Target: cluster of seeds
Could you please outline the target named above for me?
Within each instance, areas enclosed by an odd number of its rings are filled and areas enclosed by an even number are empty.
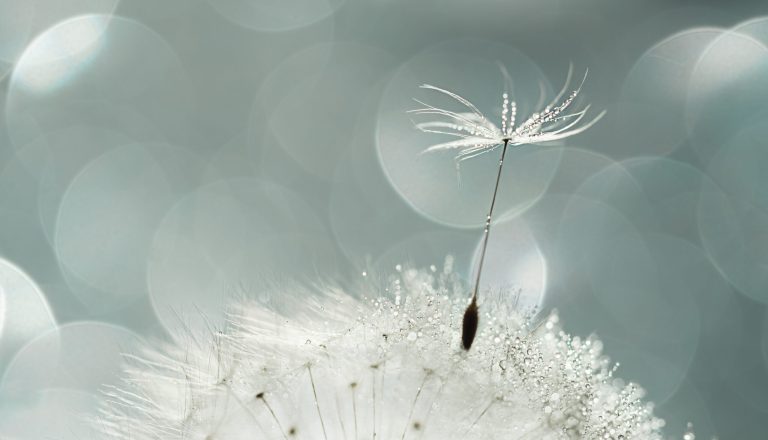
[[[443,270],[400,269],[380,286],[367,285],[356,298],[338,289],[323,289],[323,293],[287,292],[278,307],[254,303],[239,304],[226,328],[203,335],[177,336],[175,342],[130,359],[124,386],[110,390],[97,423],[112,439],[139,439],[427,439],[662,439],[663,421],[653,416],[651,405],[642,401],[643,392],[636,384],[626,384],[614,377],[615,368],[602,353],[600,340],[572,337],[560,329],[557,313],[536,322],[530,312],[517,311],[513,295],[490,298],[480,303],[480,330],[469,352],[461,348],[461,318],[468,303],[465,287],[451,271],[449,261]]]

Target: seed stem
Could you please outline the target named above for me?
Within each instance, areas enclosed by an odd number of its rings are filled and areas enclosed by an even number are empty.
[[[499,161],[499,165],[493,194],[489,212],[486,219],[483,242],[480,255],[471,303],[467,308],[464,314],[462,325],[462,345],[465,350],[469,350],[476,335],[479,321],[478,306],[477,302],[483,266],[486,254],[492,219],[493,211],[495,206],[504,160],[508,146],[509,140],[505,138],[501,156]]]
[[[476,277],[472,299],[474,303],[477,301],[482,271],[489,239],[492,217],[496,201],[505,157],[509,141],[505,139],[503,146],[502,153],[500,158],[494,190],[490,207],[486,220],[484,232],[484,236]]]

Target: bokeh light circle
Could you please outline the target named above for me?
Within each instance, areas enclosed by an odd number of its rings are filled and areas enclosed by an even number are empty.
[[[711,28],[696,28],[683,31],[666,38],[647,50],[636,62],[625,78],[617,111],[619,118],[617,128],[621,140],[616,147],[645,155],[667,154],[675,150],[685,139],[687,135],[684,113],[690,76],[701,54],[711,41],[723,33],[723,29]]]
[[[59,23],[37,37],[22,54],[11,75],[5,113],[8,135],[15,146],[20,147],[49,132],[73,125],[86,125],[121,132],[138,141],[152,140],[183,141],[190,130],[187,115],[192,91],[189,87],[184,67],[173,50],[160,35],[137,21],[105,15],[92,14],[70,18]]]
[[[768,228],[768,197],[763,189],[768,185],[768,178],[762,165],[768,158],[768,152],[765,148],[765,136],[768,132],[762,123],[756,123],[745,128],[719,149],[710,162],[709,173],[719,186],[702,192],[698,213],[698,224],[703,244],[715,264],[738,290],[749,297],[763,303],[768,303],[768,238],[765,233]]]
[[[434,224],[424,219],[407,206],[389,184],[380,166],[372,145],[368,148],[349,148],[339,160],[331,187],[331,191],[328,203],[328,220],[337,245],[354,265],[360,266],[368,258],[375,259],[396,243],[416,233],[433,229]],[[439,260],[444,256],[435,255]],[[454,248],[447,252],[455,252]]]
[[[20,348],[33,338],[51,329],[56,327],[56,321],[44,293],[34,280],[14,264],[0,257],[0,371],[2,371],[5,364],[16,352]]]
[[[241,295],[257,295],[262,289],[287,280],[302,282],[333,274],[336,268],[335,252],[318,217],[307,203],[288,189],[266,181],[248,178],[235,178],[210,183],[185,196],[167,213],[154,235],[148,264],[147,277],[152,305],[162,325],[174,335],[185,326],[199,330],[214,324],[222,324],[228,300]]]
[[[518,218],[500,222],[492,225],[480,283],[481,297],[485,295],[502,295],[521,312],[538,311],[542,306],[546,289],[547,267],[543,254],[525,220]],[[483,242],[481,238],[474,252],[472,264],[472,283],[475,279]]]
[[[32,340],[20,350],[9,365],[3,377],[0,387],[0,397],[23,400],[33,396],[35,392],[50,388],[61,388],[96,393],[106,385],[117,385],[124,361],[123,354],[135,353],[141,344],[141,339],[132,332],[122,327],[96,321],[81,321],[66,324],[42,334]]]
[[[24,401],[0,407],[0,436],[5,439],[12,440],[32,440],[48,438],[52,435],[61,440],[74,440],[103,438],[97,431],[96,426],[85,417],[86,414],[93,414],[98,408],[100,402],[98,394],[69,389],[46,389],[36,393]]]
[[[69,0],[64,2],[55,0],[1,0],[0,5],[0,61],[12,65],[19,57],[31,39],[63,20],[83,14],[103,14],[107,16],[111,15],[119,4],[119,0]],[[0,70],[0,78],[2,78],[2,70]]]
[[[506,66],[514,82],[511,97],[518,102],[518,113],[522,119],[532,112],[540,99],[540,83],[546,95],[552,97],[551,88],[543,73],[527,56],[514,48],[493,42],[467,39],[444,42],[428,48],[411,58],[397,70],[384,91],[379,109],[376,142],[381,164],[390,182],[407,203],[430,220],[457,227],[474,227],[482,224],[486,216],[495,179],[500,148],[465,162],[461,169],[461,186],[458,179],[453,151],[421,154],[427,147],[445,140],[440,135],[420,132],[414,128],[409,110],[417,107],[413,97],[438,106],[456,107],[456,103],[419,89],[419,85],[427,83],[456,92],[471,101],[493,121],[499,119],[504,80],[498,64]],[[520,214],[543,195],[558,166],[561,150],[523,146],[512,149],[505,164],[504,184],[497,203],[498,213]]]
[[[604,202],[579,195],[547,195],[522,216],[529,227],[547,264],[546,292],[542,307],[544,314],[553,308],[559,309],[566,329],[579,334],[595,332],[605,341],[607,354],[624,353],[627,361],[635,360],[640,352],[654,366],[647,369],[630,367],[629,373],[645,384],[665,384],[654,388],[654,400],[662,401],[670,396],[683,379],[691,364],[698,345],[702,316],[712,317],[713,310],[723,305],[729,290],[702,250],[689,243],[672,236],[648,233],[640,229],[618,210]],[[665,365],[673,366],[674,374],[664,373]],[[688,283],[690,277],[697,277],[693,288]]]
[[[37,201],[40,221],[44,233],[49,242],[53,246],[57,218],[61,202],[70,184],[83,169],[100,155],[122,146],[134,143],[129,137],[114,131],[85,126],[72,126],[39,137],[34,141],[17,152],[17,156],[38,178]]]
[[[121,307],[146,295],[146,265],[154,232],[168,209],[183,195],[197,185],[196,174],[202,173],[202,162],[198,161],[196,173],[194,160],[189,160],[186,150],[162,144],[131,144],[109,151],[92,161],[73,179],[62,198],[57,217],[54,242],[57,256],[67,274],[84,283],[95,290],[72,288],[76,295],[93,311],[101,312]],[[186,165],[183,173],[178,171],[181,164]]]
[[[704,161],[708,161],[721,145],[743,128],[745,124],[764,120],[768,105],[768,45],[745,33],[739,32],[738,27],[720,35],[712,41],[702,53],[691,74],[691,78],[687,92],[686,117],[686,125],[689,131],[691,145]]]
[[[376,99],[380,82],[393,63],[389,54],[375,47],[357,43],[322,43],[308,48],[290,57],[277,66],[265,81],[262,89],[255,99],[249,126],[250,143],[255,146],[277,144],[304,170],[325,180],[331,180],[339,160],[346,150],[352,148],[371,148]],[[367,137],[360,139],[359,126],[366,126]],[[264,155],[264,168],[270,168],[269,156]],[[312,65],[313,69],[305,69],[306,65]]]

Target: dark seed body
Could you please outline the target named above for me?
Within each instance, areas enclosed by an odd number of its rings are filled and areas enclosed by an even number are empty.
[[[464,313],[462,327],[462,345],[465,350],[469,350],[473,342],[476,335],[479,321],[478,308],[475,298],[473,300]]]

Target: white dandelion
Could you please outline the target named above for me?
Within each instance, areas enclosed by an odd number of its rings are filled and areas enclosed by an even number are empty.
[[[488,439],[662,439],[663,421],[653,415],[653,405],[642,400],[643,391],[638,385],[617,379],[598,339],[573,337],[562,331],[554,313],[535,327],[515,310],[514,303],[501,297],[484,299],[484,320],[471,351],[462,350],[459,320],[467,303],[463,288],[447,262],[443,271],[423,271],[405,268],[389,280],[383,290],[365,286],[358,297],[330,287],[309,296],[304,292],[286,292],[282,313],[258,303],[243,303],[231,314],[230,325],[205,337],[189,335],[186,343],[166,345],[130,358],[123,386],[107,390],[107,398],[96,423],[108,438],[123,440],[166,439],[214,440],[221,439],[401,440]]]
[[[508,146],[547,143],[578,134],[588,129],[604,116],[605,110],[586,123],[581,123],[590,108],[589,104],[579,111],[568,112],[579,94],[587,76],[587,71],[578,87],[564,98],[572,79],[573,69],[570,65],[565,83],[560,91],[550,103],[532,114],[520,124],[516,125],[517,105],[514,100],[510,101],[511,78],[504,66],[500,65],[501,71],[504,77],[505,88],[502,94],[501,127],[497,126],[488,120],[471,102],[455,93],[432,85],[421,85],[422,88],[439,92],[452,98],[465,108],[458,112],[432,106],[418,100],[424,107],[409,111],[414,114],[440,116],[441,120],[417,123],[416,127],[425,132],[453,136],[461,139],[432,145],[423,151],[430,152],[445,150],[458,150],[456,156],[457,170],[461,162],[491,151],[497,147],[502,146],[497,174],[489,211],[485,222],[484,235],[471,302],[464,314],[463,320],[462,343],[466,351],[471,347],[476,333],[479,319],[477,299],[488,242],[493,213],[500,183],[504,161]],[[543,87],[540,86],[541,94],[541,102],[535,108],[543,106]]]
[[[466,299],[464,286],[450,268],[454,265],[449,257],[442,271],[401,268],[382,287],[368,284],[353,292],[327,287],[308,292],[301,289],[286,289],[278,307],[256,302],[235,303],[227,327],[202,335],[190,332],[138,356],[129,356],[123,385],[110,388],[95,423],[107,437],[120,440],[315,439],[327,440],[452,439],[570,439],[661,440],[664,422],[653,415],[653,404],[644,401],[641,386],[614,378],[615,368],[603,354],[599,339],[572,337],[560,328],[556,312],[535,324],[518,310],[512,294],[483,299],[481,315],[477,292],[482,266],[481,258],[473,295]],[[505,146],[483,240],[486,245],[505,148],[529,140],[576,134],[595,121],[579,128],[541,129],[548,123],[556,123],[578,93],[578,89],[565,101],[513,129],[515,105],[504,104],[502,129],[496,130],[468,101],[438,88],[472,109],[471,114],[451,113],[431,107],[430,111],[449,116],[466,125],[421,125],[421,129],[483,127],[483,132],[469,130],[475,147],[455,143],[435,145],[431,149]],[[479,151],[459,156],[466,159]],[[585,111],[573,117],[581,120]],[[683,438],[694,439],[690,431]]]

